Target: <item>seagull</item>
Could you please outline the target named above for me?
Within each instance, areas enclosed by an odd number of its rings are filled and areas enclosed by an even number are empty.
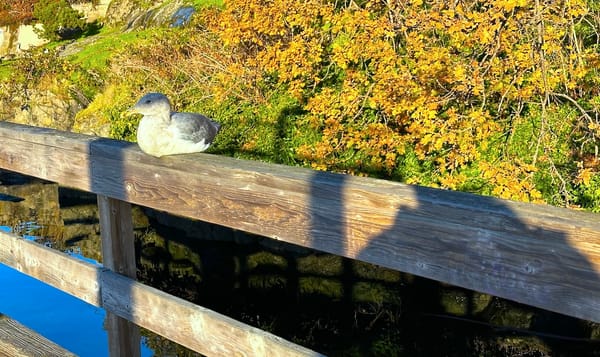
[[[167,97],[161,93],[147,93],[128,112],[138,113],[143,115],[137,130],[137,142],[143,152],[156,157],[171,155],[201,152],[209,148],[222,125],[200,114],[171,111],[171,105]]]

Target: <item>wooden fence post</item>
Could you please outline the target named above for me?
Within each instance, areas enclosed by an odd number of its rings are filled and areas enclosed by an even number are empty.
[[[102,246],[103,266],[111,270],[134,279],[136,278],[135,251],[131,205],[130,203],[100,195],[98,195],[99,216]],[[137,357],[141,356],[140,345],[140,334],[139,327],[131,322],[107,311],[106,326],[108,333],[108,339],[110,356],[129,357]]]

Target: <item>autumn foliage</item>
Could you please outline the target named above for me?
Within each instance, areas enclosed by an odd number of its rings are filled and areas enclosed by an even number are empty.
[[[285,0],[226,0],[224,10],[204,11],[199,31],[191,31],[188,38],[156,45],[178,49],[179,60],[157,59],[155,70],[148,69],[159,48],[140,52],[145,69],[163,80],[180,76],[196,79],[197,89],[219,103],[246,103],[257,108],[273,106],[273,99],[284,94],[294,100],[297,114],[285,126],[294,161],[318,169],[384,177],[413,183],[475,192],[528,201],[543,201],[566,205],[588,205],[600,196],[592,194],[586,204],[580,194],[599,181],[598,164],[588,164],[596,157],[600,124],[598,120],[599,17],[596,2],[583,0],[459,0],[365,1]],[[238,137],[240,149],[255,147],[260,135]]]
[[[28,23],[32,18],[33,8],[37,0],[3,0],[0,4],[0,26],[10,26],[19,25],[24,23]]]

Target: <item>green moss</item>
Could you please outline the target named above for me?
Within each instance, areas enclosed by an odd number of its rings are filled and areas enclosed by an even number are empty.
[[[2,62],[0,62],[0,82],[5,81],[7,81],[11,79],[11,75],[13,74],[15,70],[13,65],[14,61],[15,60],[2,60]]]
[[[104,73],[109,69],[109,61],[114,55],[124,50],[133,43],[142,43],[150,39],[153,33],[161,30],[157,29],[151,29],[127,32],[123,32],[117,28],[103,28],[98,35],[91,37],[82,39],[70,46],[80,46],[81,49],[69,57],[69,60],[87,70],[95,70]]]
[[[163,251],[167,250],[165,239],[159,235],[156,231],[150,230],[141,235],[141,239],[146,246],[143,250],[148,252],[149,256],[154,256],[159,250]]]
[[[494,315],[488,320],[494,325],[526,329],[530,328],[534,317],[534,312],[509,306],[497,306]]]
[[[223,0],[186,0],[186,5],[192,6],[197,9],[207,8],[211,7],[222,8],[224,7],[224,3]]]
[[[382,336],[382,337],[372,342],[369,353],[371,356],[384,357],[400,356],[407,355],[402,344],[399,344],[397,340],[392,336]]]
[[[590,331],[590,339],[598,341],[600,341],[600,323],[588,322],[588,327]]]
[[[300,273],[307,274],[312,274],[324,276],[332,276],[341,275],[343,271],[342,257],[333,255],[311,255],[297,259],[297,268]]]
[[[299,279],[299,289],[301,294],[306,295],[320,295],[329,297],[335,299],[341,299],[344,293],[342,284],[339,280],[314,277],[303,277]]]
[[[461,316],[480,313],[490,304],[493,298],[491,295],[484,294],[475,292],[452,289],[448,289],[441,292],[440,297],[440,303],[446,313]]]
[[[388,282],[397,282],[401,281],[402,273],[393,270],[367,263],[359,261],[353,261],[353,271],[356,276],[361,278],[366,279],[378,280]]]
[[[197,268],[201,268],[201,260],[199,254],[193,251],[188,245],[171,240],[168,243],[168,249],[169,253],[174,260],[184,261],[188,262]]]
[[[100,93],[96,95],[90,105],[76,114],[73,130],[77,132],[93,132],[103,136],[108,136],[118,139],[132,141],[136,141],[137,126],[139,122],[139,117],[126,115],[126,109],[131,106],[134,101],[131,88],[125,85],[109,85]]]
[[[195,273],[194,265],[190,261],[186,260],[174,260],[169,262],[168,269],[171,274],[176,277],[185,277],[189,279],[194,279],[197,283],[201,280],[199,276]]]
[[[298,101],[283,91],[275,91],[271,93],[269,102],[262,106],[231,100],[220,102],[205,101],[193,107],[183,108],[187,111],[194,111],[204,113],[221,123],[223,127],[211,149],[212,152],[248,159],[279,163],[293,166],[299,163],[295,154],[295,148],[303,143],[311,141],[315,136],[308,127],[304,126],[302,118],[304,114]]]
[[[283,275],[273,274],[260,274],[258,275],[253,275],[248,278],[248,287],[254,289],[267,289],[265,290],[283,288],[287,286],[287,279]]]
[[[247,257],[246,263],[249,270],[253,270],[260,267],[275,267],[282,270],[286,269],[288,265],[287,261],[284,257],[267,252],[257,252],[259,253],[252,254]]]
[[[353,285],[352,295],[353,301],[380,304],[386,303],[401,306],[401,297],[397,290],[391,288],[380,283],[370,282],[358,282]]]

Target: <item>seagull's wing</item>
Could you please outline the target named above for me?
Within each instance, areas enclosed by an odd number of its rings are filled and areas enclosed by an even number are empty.
[[[212,143],[221,126],[217,123],[200,114],[192,113],[180,113],[176,112],[171,114],[171,121],[170,128],[176,136],[184,140],[188,140],[196,143],[203,140],[207,143]]]

